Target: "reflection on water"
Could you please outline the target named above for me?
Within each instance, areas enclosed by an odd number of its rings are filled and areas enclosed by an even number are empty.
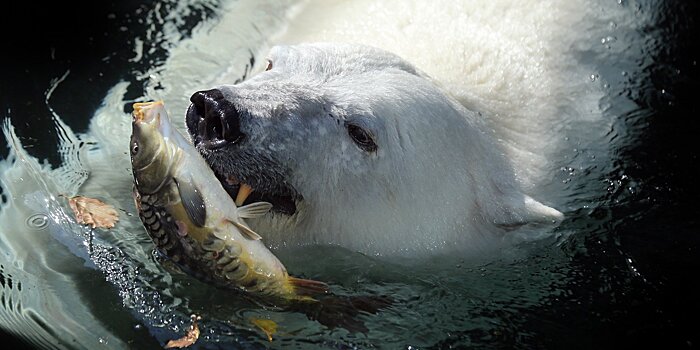
[[[553,232],[537,232],[544,238],[525,241],[490,257],[438,257],[427,262],[386,261],[331,247],[302,247],[276,252],[294,274],[330,282],[333,292],[342,295],[391,295],[396,303],[377,315],[361,315],[368,333],[351,333],[341,328],[330,329],[300,313],[254,303],[229,292],[214,289],[187,276],[153,253],[153,246],[140,225],[130,198],[130,169],[121,141],[108,136],[128,134],[129,118],[113,119],[114,114],[125,115],[122,107],[142,95],[154,97],[197,90],[211,78],[183,79],[177,87],[160,85],[176,72],[186,75],[187,67],[161,68],[169,51],[187,55],[188,45],[176,45],[195,28],[207,33],[227,11],[239,11],[243,19],[253,6],[244,2],[160,2],[140,14],[147,26],[133,37],[133,69],[123,81],[113,86],[92,120],[82,120],[81,130],[90,121],[92,133],[75,133],[51,106],[61,100],[53,94],[73,72],[63,72],[46,86],[45,101],[51,116],[43,125],[57,141],[43,147],[56,150],[53,156],[35,157],[34,146],[43,143],[14,129],[27,131],[10,112],[3,128],[10,153],[0,164],[2,197],[0,219],[0,326],[41,348],[156,348],[185,333],[192,312],[202,316],[200,348],[216,343],[242,348],[279,347],[366,348],[380,345],[387,348],[468,346],[529,348],[538,347],[601,347],[643,335],[645,328],[672,330],[681,344],[692,340],[683,327],[660,326],[653,303],[659,303],[660,271],[639,260],[641,240],[622,233],[627,226],[643,232],[642,219],[658,210],[660,200],[672,198],[648,186],[659,182],[635,169],[643,161],[627,154],[645,133],[657,105],[672,106],[684,97],[680,91],[670,97],[679,65],[665,57],[677,38],[671,29],[681,10],[644,3],[591,4],[591,13],[600,15],[576,30],[586,33],[573,49],[590,74],[589,83],[601,88],[600,111],[576,110],[589,105],[572,101],[568,115],[602,115],[604,130],[591,130],[588,121],[568,120],[566,142],[540,191],[567,213],[567,219]],[[64,196],[78,193],[93,196],[118,205],[122,219],[115,230],[92,230],[73,223]],[[282,25],[284,4],[268,7],[267,17],[254,36],[241,39],[254,46]],[[219,64],[200,58],[195,62],[211,66],[212,73],[242,78],[251,70],[252,49],[232,58],[232,72],[215,71]],[[272,344],[249,320],[253,318],[271,319],[280,326]],[[657,60],[669,63],[665,67],[651,69]],[[690,225],[677,231],[693,230]]]

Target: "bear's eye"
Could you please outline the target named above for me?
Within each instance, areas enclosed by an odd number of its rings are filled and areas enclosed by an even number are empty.
[[[377,150],[377,146],[372,137],[366,130],[356,125],[348,124],[347,127],[348,132],[353,141],[362,149],[368,152],[373,152]]]
[[[267,71],[271,70],[273,66],[272,61],[268,59],[267,62],[266,66],[265,71]]]
[[[131,147],[131,154],[132,156],[137,154],[139,150],[139,146],[137,141],[133,141]]]

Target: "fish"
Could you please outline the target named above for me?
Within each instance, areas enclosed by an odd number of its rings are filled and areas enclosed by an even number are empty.
[[[262,241],[261,236],[249,227],[244,220],[262,216],[270,210],[272,205],[266,202],[256,202],[239,207],[223,187],[207,163],[191,143],[173,125],[166,111],[163,101],[137,103],[133,105],[130,151],[133,177],[133,195],[140,219],[158,251],[184,271],[204,282],[223,288],[242,291],[251,295],[274,298],[290,301],[313,301],[314,297],[328,293],[328,286],[323,282],[292,277],[281,262]],[[237,202],[242,203],[253,189],[243,184],[242,189],[238,194]]]

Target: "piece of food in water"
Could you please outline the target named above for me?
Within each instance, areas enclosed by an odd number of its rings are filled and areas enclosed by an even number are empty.
[[[277,323],[269,319],[251,318],[250,322],[264,332],[269,342],[273,342],[273,336],[277,331]]]
[[[197,322],[201,321],[201,317],[194,314],[190,316],[191,320],[191,324],[185,336],[175,340],[169,340],[164,347],[165,349],[176,348],[181,348],[188,347],[194,344],[197,340],[199,338],[200,332]]]
[[[134,183],[133,194],[140,217],[149,235],[159,251],[196,278],[221,287],[242,290],[253,294],[281,298],[285,300],[312,301],[314,296],[327,293],[328,288],[325,283],[291,277],[283,265],[261,241],[261,237],[246,224],[244,219],[257,217],[269,212],[271,203],[258,202],[238,207],[216,178],[214,173],[194,147],[172,124],[162,101],[134,104],[130,150]],[[243,203],[253,189],[242,185],[236,202]]]
[[[78,195],[68,198],[69,205],[75,216],[76,220],[79,224],[88,225],[93,228],[113,228],[119,220],[118,213],[114,207],[98,199]]]

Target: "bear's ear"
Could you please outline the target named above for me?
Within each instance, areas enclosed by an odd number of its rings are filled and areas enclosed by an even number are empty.
[[[497,218],[492,221],[495,225],[505,230],[513,230],[528,224],[557,224],[563,220],[564,216],[561,212],[538,201],[527,195],[520,193],[521,194],[509,196],[501,208],[502,212],[495,216]]]

